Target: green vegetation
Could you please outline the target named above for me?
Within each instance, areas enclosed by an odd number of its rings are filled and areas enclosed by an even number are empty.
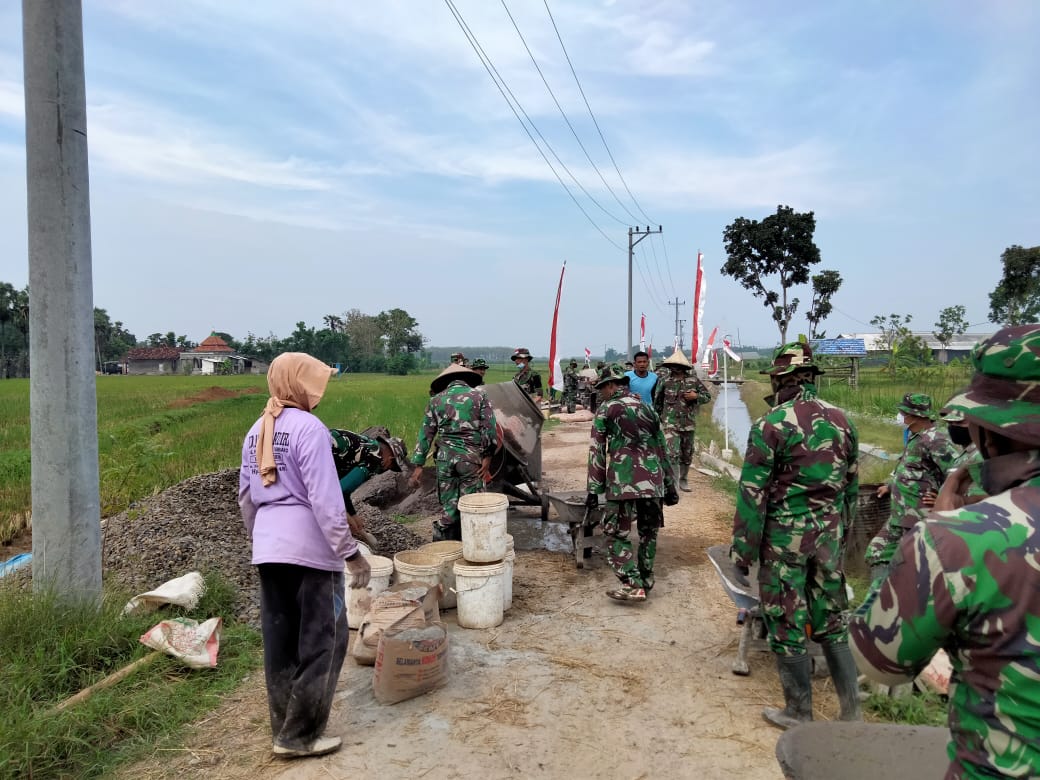
[[[216,669],[190,670],[169,656],[160,655],[119,682],[62,711],[53,710],[59,703],[151,652],[137,638],[162,618],[155,616],[119,617],[128,595],[109,591],[101,607],[67,605],[48,595],[31,595],[9,584],[0,589],[0,747],[0,777],[100,777],[110,775],[114,768],[176,742],[184,727],[212,708],[260,664],[260,637],[250,628],[232,623],[224,623]],[[232,613],[233,587],[213,576],[207,576],[207,594],[191,613],[174,607],[163,611],[161,617],[183,615],[199,621]]]
[[[948,705],[942,696],[930,691],[924,691],[897,697],[876,693],[870,695],[864,704],[864,711],[875,716],[876,720],[906,725],[919,725],[943,727],[947,725]]]

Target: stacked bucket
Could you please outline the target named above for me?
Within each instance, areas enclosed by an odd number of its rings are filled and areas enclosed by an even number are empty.
[[[505,610],[512,605],[512,573],[515,556],[512,547],[512,539],[507,533],[508,497],[497,493],[475,493],[459,497],[458,508],[461,516],[462,554],[452,566],[455,583],[458,626],[479,629],[496,627],[503,622]]]

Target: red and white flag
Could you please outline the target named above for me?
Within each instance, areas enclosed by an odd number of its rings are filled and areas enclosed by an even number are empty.
[[[704,276],[702,263],[704,255],[698,251],[692,320],[692,331],[691,354],[695,360],[700,351],[701,345],[700,341],[703,334],[703,315],[706,293],[706,280]]]
[[[709,361],[711,356],[714,352],[713,348],[718,329],[716,326],[712,331],[704,348],[702,360],[702,367],[707,368],[709,367]]]
[[[639,342],[641,351],[645,351],[646,347],[645,334],[645,313],[641,313],[640,322],[640,337]]]
[[[549,387],[559,390],[563,390],[563,383],[562,372],[558,363],[559,359],[557,351],[557,333],[558,317],[566,264],[565,260],[560,275],[552,323],[549,362]]]
[[[591,355],[591,351],[586,347],[584,351],[585,353],[585,362],[586,366],[589,366],[590,364]]]
[[[729,358],[737,362],[741,362],[741,357],[736,354],[731,348],[732,345],[728,339],[723,339],[723,349]]]

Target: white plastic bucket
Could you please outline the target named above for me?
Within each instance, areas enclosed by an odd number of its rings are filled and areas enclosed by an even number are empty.
[[[503,575],[503,610],[506,611],[510,609],[512,605],[513,579],[515,556],[514,550],[509,549],[503,562],[505,566],[505,571]]]
[[[367,557],[371,557],[373,553],[370,547],[365,543],[360,541],[356,541],[357,547],[360,551],[363,556]]]
[[[413,581],[422,583],[429,586],[439,586],[441,579],[441,559],[437,556],[415,550],[397,552],[394,558],[394,568],[397,574],[397,582]]]
[[[474,493],[460,497],[458,504],[461,520],[461,531],[463,547],[463,558],[472,563],[485,563],[502,561],[506,553],[506,540],[508,497],[497,493]]]
[[[463,549],[461,541],[439,541],[429,543],[420,547],[417,551],[439,557],[442,566],[440,580],[443,589],[439,604],[440,609],[455,609],[457,602],[455,591],[454,563],[463,558]]]
[[[480,564],[459,560],[454,565],[457,596],[457,622],[460,627],[476,629],[492,628],[501,624],[504,618],[502,584],[506,566],[504,562]]]
[[[391,578],[394,571],[394,562],[388,558],[369,554],[365,556],[370,568],[370,575],[369,584],[364,588],[351,588],[353,578],[348,571],[346,575],[347,599],[347,614],[348,626],[351,630],[359,627],[373,599],[389,587]]]

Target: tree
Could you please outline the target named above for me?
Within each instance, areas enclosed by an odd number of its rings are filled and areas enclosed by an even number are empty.
[[[942,363],[947,362],[946,350],[949,344],[955,336],[959,336],[966,332],[969,326],[966,316],[966,308],[961,304],[944,308],[940,313],[938,321],[934,324],[936,329],[933,334],[942,347]]]
[[[912,319],[912,315],[905,315],[889,314],[886,320],[885,315],[878,315],[871,319],[870,324],[878,329],[880,343],[890,355],[886,370],[893,373],[897,365],[901,344],[904,348],[904,352],[916,350],[917,345],[907,339],[913,338],[909,325]]]
[[[829,315],[834,310],[830,300],[840,287],[843,281],[839,272],[832,270],[824,270],[811,277],[813,295],[811,305],[807,317],[810,327],[809,339],[823,338],[825,334],[819,330],[819,326]]]
[[[377,356],[383,357],[383,331],[377,318],[366,314],[357,309],[352,309],[345,313],[345,323],[344,328],[349,338],[353,351],[352,358],[358,361]],[[361,370],[359,363],[350,367],[353,371]]]
[[[395,308],[381,313],[375,317],[385,338],[387,354],[393,355],[402,352],[414,353],[422,349],[423,338],[417,329],[419,323],[404,310],[399,308]]]
[[[1002,253],[1003,277],[990,296],[990,320],[1009,326],[1037,322],[1040,317],[1040,247],[1024,248],[1018,245],[1012,245]]]
[[[739,217],[723,231],[728,259],[720,272],[737,280],[756,297],[761,297],[777,325],[782,343],[786,343],[788,326],[799,304],[798,298],[789,298],[789,290],[796,285],[809,282],[810,266],[821,262],[820,252],[813,240],[815,221],[814,212],[798,213],[788,206],[778,206],[776,214],[768,216],[760,222]],[[775,277],[779,292],[768,287],[770,277]]]

